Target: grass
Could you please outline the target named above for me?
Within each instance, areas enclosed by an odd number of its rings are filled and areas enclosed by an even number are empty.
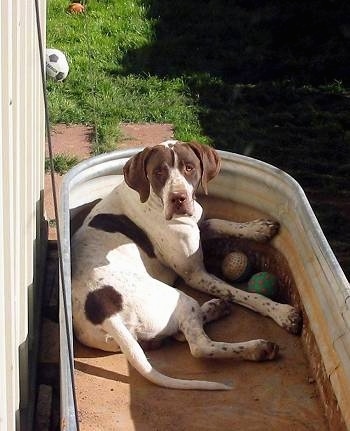
[[[67,54],[71,71],[63,83],[48,82],[51,119],[53,123],[90,124],[96,132],[92,151],[99,153],[114,149],[118,141],[118,127],[121,122],[164,122],[173,124],[176,138],[211,144],[217,148],[246,154],[276,165],[294,176],[311,197],[317,191],[325,194],[333,201],[345,202],[349,197],[350,133],[349,62],[350,40],[350,1],[312,0],[305,2],[266,0],[200,0],[194,3],[183,0],[88,0],[85,15],[72,15],[66,12],[67,0],[48,0],[47,46],[61,49]],[[334,219],[325,198],[321,203],[316,202],[314,206],[325,233],[329,233],[337,251],[350,247],[350,217],[342,207],[336,207],[337,215]],[[350,274],[350,258],[347,264]]]
[[[198,117],[186,83],[182,77],[167,79],[150,75],[146,73],[126,74],[123,65],[123,59],[130,50],[140,49],[151,44],[154,38],[155,20],[147,17],[146,7],[139,1],[123,0],[89,1],[86,15],[73,15],[66,12],[67,0],[50,0],[48,4],[48,21],[47,46],[59,48],[66,53],[70,66],[70,72],[66,81],[60,84],[49,80],[48,85],[51,119],[52,123],[79,123],[93,125],[95,129],[94,152],[99,153],[115,148],[115,142],[118,137],[118,126],[120,122],[167,122],[175,125],[177,135],[180,139],[206,141],[205,137],[201,135]]]
[[[53,167],[55,172],[61,175],[65,174],[67,172],[74,166],[78,163],[79,159],[75,156],[70,154],[60,153],[57,154],[53,156]],[[50,163],[49,159],[45,159],[45,170],[47,173],[50,169]]]

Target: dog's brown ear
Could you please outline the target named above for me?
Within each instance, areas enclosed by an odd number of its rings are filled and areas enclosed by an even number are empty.
[[[214,178],[219,172],[221,164],[220,159],[216,151],[212,148],[207,145],[203,145],[192,141],[189,145],[201,161],[202,173],[201,183],[205,194],[208,194],[208,182]]]
[[[140,197],[140,201],[143,203],[147,201],[150,193],[150,184],[146,172],[146,162],[148,158],[151,148],[146,147],[143,151],[138,153],[127,161],[123,168],[124,178],[127,185],[139,193]]]

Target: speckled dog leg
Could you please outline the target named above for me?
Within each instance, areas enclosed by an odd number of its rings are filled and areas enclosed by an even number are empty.
[[[201,233],[204,238],[213,238],[223,236],[233,236],[239,238],[251,239],[260,242],[265,242],[271,239],[278,232],[279,226],[278,222],[266,219],[259,219],[242,223],[212,218],[204,221],[200,226]]]

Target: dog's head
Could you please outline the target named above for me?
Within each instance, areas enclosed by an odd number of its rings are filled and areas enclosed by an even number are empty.
[[[141,202],[146,202],[150,196],[151,190],[162,201],[165,217],[168,221],[175,215],[193,215],[195,193],[201,184],[206,195],[208,191],[208,182],[218,174],[220,167],[220,160],[218,154],[210,147],[196,143],[182,143],[175,141],[166,141],[165,143],[152,147],[148,147],[130,159],[124,167],[124,177],[127,185],[139,193]]]

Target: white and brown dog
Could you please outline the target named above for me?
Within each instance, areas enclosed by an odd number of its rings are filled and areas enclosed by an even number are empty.
[[[159,385],[171,388],[220,390],[230,388],[224,384],[204,381],[174,379],[157,372],[149,362],[141,346],[157,346],[163,338],[180,334],[188,341],[192,355],[196,357],[245,359],[255,361],[275,359],[279,347],[271,342],[259,339],[240,343],[213,342],[203,331],[203,324],[229,313],[228,302],[235,302],[271,318],[290,332],[296,333],[300,325],[300,316],[296,309],[286,304],[280,304],[258,294],[246,292],[233,287],[206,271],[203,262],[199,225],[203,233],[244,236],[257,241],[267,241],[278,231],[278,224],[268,220],[258,220],[242,223],[212,219],[203,221],[202,208],[194,198],[199,185],[207,194],[207,183],[219,173],[220,163],[218,155],[212,148],[193,143],[182,143],[175,141],[168,141],[162,144],[145,149],[130,159],[124,167],[124,181],[94,207],[72,239],[72,284],[73,320],[76,337],[85,345],[108,351],[122,351],[133,366],[147,379]],[[200,306],[197,301],[171,286],[179,275],[189,286],[221,299],[213,299]]]

